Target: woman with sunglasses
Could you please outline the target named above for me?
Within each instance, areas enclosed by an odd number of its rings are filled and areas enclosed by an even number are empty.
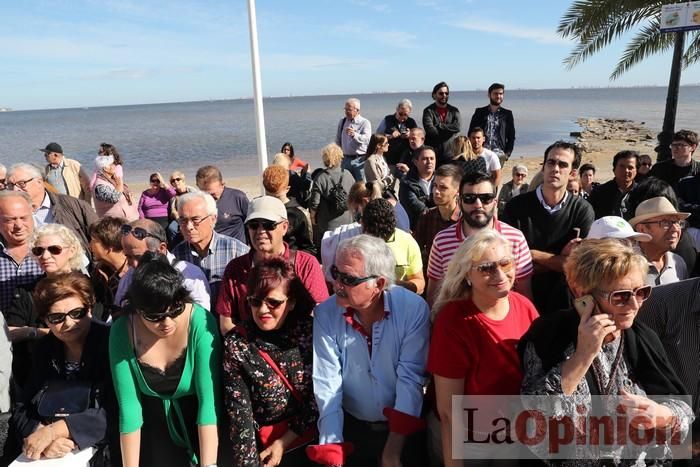
[[[30,287],[24,288],[18,288],[15,292],[13,300],[4,314],[7,322],[10,338],[14,345],[14,379],[19,385],[23,384],[27,377],[35,340],[49,333],[49,329],[38,314],[31,294],[34,284]],[[72,230],[62,225],[56,224],[45,224],[35,230],[30,241],[31,252],[47,276],[52,277],[73,271],[80,271],[87,265],[87,259],[80,242]]]
[[[214,317],[202,307],[193,303],[180,274],[164,257],[148,252],[140,260],[127,294],[128,304],[125,315],[114,322],[110,336],[110,360],[119,407],[119,428],[122,458],[124,467],[151,466],[160,465],[165,466],[216,465],[219,442],[217,427],[217,412],[220,402],[220,374],[221,362],[219,332]]]
[[[123,177],[120,173],[119,166],[116,165],[115,158],[111,155],[101,155],[95,158],[95,165],[96,169],[92,186],[95,209],[98,217],[110,216],[113,217],[121,217],[131,221],[138,219],[139,215],[135,201],[128,187],[124,182]]]
[[[82,450],[92,447],[98,449],[92,461],[112,459],[113,465],[119,465],[118,445],[108,456],[106,451],[108,442],[116,439],[116,406],[108,361],[109,328],[105,325],[91,320],[95,300],[92,286],[88,277],[78,272],[70,272],[65,274],[53,274],[41,280],[34,290],[34,302],[38,317],[47,323],[49,333],[37,342],[29,377],[13,414],[13,422],[23,440],[23,454],[33,460],[44,458],[60,458],[75,450]],[[100,462],[90,465],[105,465]]]
[[[467,238],[456,251],[448,266],[446,275],[433,308],[434,325],[427,368],[434,376],[438,418],[429,415],[430,445],[436,457],[440,455],[440,433],[445,467],[461,465],[452,454],[452,395],[487,395],[518,394],[522,377],[519,358],[514,343],[518,341],[538,315],[534,305],[525,297],[512,290],[515,277],[515,263],[510,242],[495,230],[483,229]]]
[[[167,186],[162,176],[159,172],[155,172],[150,175],[149,182],[149,188],[143,191],[139,200],[138,207],[139,217],[150,219],[158,223],[166,230],[168,226],[168,206],[170,201],[176,193],[174,188]]]
[[[248,300],[253,316],[229,333],[224,342],[224,391],[226,408],[231,421],[230,436],[233,448],[234,465],[278,465],[287,467],[309,465],[303,446],[314,438],[318,413],[314,397],[311,377],[313,321],[311,315],[315,302],[295,274],[293,266],[282,258],[265,259],[252,269],[248,283]]]
[[[640,307],[653,290],[645,284],[648,261],[629,243],[614,239],[586,240],[573,250],[563,266],[567,282],[577,300],[574,308],[546,315],[537,320],[521,341],[519,347],[523,360],[524,375],[522,394],[564,396],[560,415],[566,415],[566,410],[592,409],[592,395],[616,396],[600,408],[607,413],[647,419],[641,426],[644,430],[669,430],[682,439],[687,433],[693,413],[688,404],[671,396],[688,394],[672,369],[660,340],[652,330],[635,320]],[[610,454],[615,457],[622,456],[622,465],[662,464],[670,460],[668,447],[662,444],[648,456],[643,452],[615,450]],[[670,396],[661,402],[648,399],[646,394]],[[594,457],[587,465],[596,465]],[[625,411],[620,413],[618,403]]]

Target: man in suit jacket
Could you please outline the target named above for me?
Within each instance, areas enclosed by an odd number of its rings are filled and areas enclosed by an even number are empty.
[[[493,151],[498,155],[502,165],[507,161],[513,150],[515,138],[515,131],[513,113],[509,110],[501,107],[504,97],[504,85],[499,83],[493,83],[488,89],[488,93],[490,104],[484,107],[476,108],[471,120],[469,128],[469,132],[476,127],[484,128],[486,139],[485,147]]]

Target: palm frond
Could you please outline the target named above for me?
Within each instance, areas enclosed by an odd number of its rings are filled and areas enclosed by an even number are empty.
[[[686,68],[691,65],[699,61],[700,61],[700,31],[696,31],[693,35],[694,36],[691,40],[683,56],[683,68]]]
[[[647,25],[643,26],[627,46],[621,58],[610,76],[611,81],[615,80],[635,65],[652,55],[668,50],[669,48],[673,48],[674,40],[673,34],[660,33],[659,19],[653,18]]]

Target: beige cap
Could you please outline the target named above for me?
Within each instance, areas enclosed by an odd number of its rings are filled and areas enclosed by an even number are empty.
[[[633,227],[637,224],[656,217],[663,216],[672,216],[682,220],[689,217],[691,213],[682,212],[678,212],[670,201],[665,197],[653,197],[642,202],[636,207],[635,216],[629,222]]]
[[[287,211],[282,201],[277,198],[270,196],[260,196],[250,201],[248,212],[245,222],[255,219],[264,219],[276,222],[287,220]]]

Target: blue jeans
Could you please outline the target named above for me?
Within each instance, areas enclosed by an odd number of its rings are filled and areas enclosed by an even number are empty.
[[[351,173],[356,181],[366,181],[364,170],[365,160],[366,160],[365,156],[358,156],[352,157],[345,155],[342,161],[341,167]]]

